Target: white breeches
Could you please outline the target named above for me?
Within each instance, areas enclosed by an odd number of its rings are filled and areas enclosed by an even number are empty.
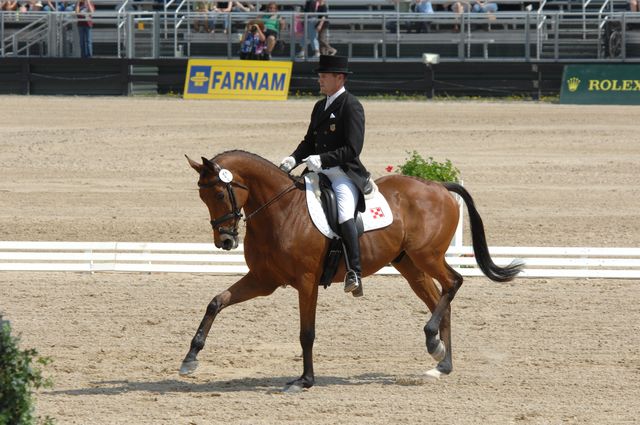
[[[359,192],[356,186],[340,167],[332,167],[332,168],[321,170],[331,180],[333,189],[336,195],[338,207],[338,222],[341,224],[354,217]]]

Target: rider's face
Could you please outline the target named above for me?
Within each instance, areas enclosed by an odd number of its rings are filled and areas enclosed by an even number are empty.
[[[344,81],[345,77],[344,74],[332,73],[318,73],[319,78],[318,79],[321,93],[330,96],[334,94],[341,88],[344,86]]]

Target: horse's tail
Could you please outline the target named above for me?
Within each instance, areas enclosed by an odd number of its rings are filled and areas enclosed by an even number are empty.
[[[487,244],[486,239],[483,222],[475,206],[473,199],[467,190],[462,186],[456,183],[446,182],[443,184],[446,189],[461,196],[467,207],[469,214],[470,223],[473,246],[476,261],[479,267],[486,276],[490,279],[497,282],[505,282],[513,280],[516,275],[522,270],[524,263],[519,260],[514,260],[508,266],[504,267],[497,266],[491,258]]]

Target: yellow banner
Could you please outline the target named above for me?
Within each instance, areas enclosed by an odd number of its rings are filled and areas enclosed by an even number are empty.
[[[288,95],[292,66],[292,62],[244,60],[225,60],[189,59],[187,74],[185,81],[184,94],[184,99],[240,99],[263,100],[286,100]]]

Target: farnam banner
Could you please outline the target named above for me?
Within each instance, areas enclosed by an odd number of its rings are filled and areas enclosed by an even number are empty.
[[[623,105],[640,104],[640,65],[630,64],[604,64],[598,65],[584,64],[582,65],[567,65],[564,69],[562,83],[560,102],[567,104],[619,104]]]
[[[188,99],[239,99],[262,100],[286,100],[288,96],[292,66],[292,62],[244,60],[227,60],[189,59],[183,98]]]

